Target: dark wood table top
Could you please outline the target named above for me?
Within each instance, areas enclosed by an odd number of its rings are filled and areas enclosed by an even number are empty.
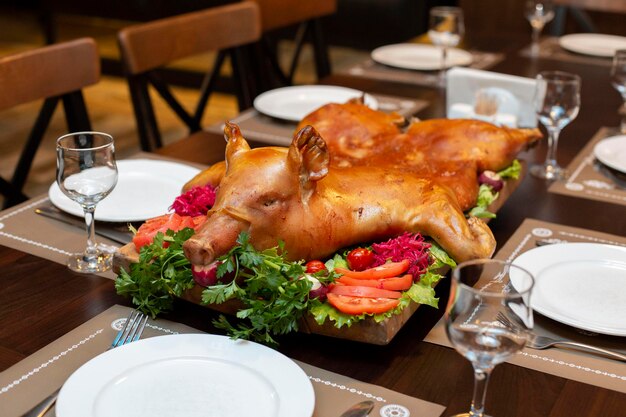
[[[473,378],[470,363],[452,349],[421,341],[441,316],[442,309],[420,308],[388,346],[376,346],[306,334],[294,334],[281,337],[279,350],[291,357],[325,369],[389,388],[396,391],[447,406],[444,416],[468,411],[472,394]],[[129,301],[116,295],[112,281],[104,278],[74,274],[61,265],[5,247],[0,247],[0,371],[5,369],[115,304],[129,305]],[[490,415],[505,417],[554,416],[619,416],[626,410],[626,395],[616,392],[505,363],[497,366],[492,375],[487,396],[486,408]],[[498,218],[490,223],[499,244],[503,244],[524,219],[529,217],[626,236],[626,210],[621,206],[547,193],[547,183],[527,176],[520,187],[498,213]],[[601,126],[617,126],[620,98],[610,85],[606,67],[526,59],[513,52],[494,71],[532,77],[542,69],[557,69],[578,73],[583,78],[582,108],[576,120],[564,129],[558,155],[559,162],[565,166]],[[444,116],[444,98],[440,90],[337,76],[331,76],[325,82],[358,88],[373,92],[426,99],[434,103],[418,115],[423,118]],[[163,317],[214,333],[211,323],[214,313],[202,307],[179,300],[173,313]],[[158,152],[200,163],[210,162],[202,152],[202,144],[179,142]],[[448,284],[446,280],[436,288],[442,300],[447,298]],[[543,143],[531,157],[542,161],[545,148]]]

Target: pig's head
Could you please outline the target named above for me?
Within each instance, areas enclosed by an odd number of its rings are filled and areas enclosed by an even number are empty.
[[[202,228],[184,244],[185,255],[195,265],[208,265],[233,247],[240,232],[247,231],[254,246],[260,250],[277,245],[279,240],[284,240],[289,249],[299,240],[306,239],[300,232],[305,233],[306,225],[310,220],[308,204],[315,191],[317,182],[326,176],[328,171],[329,157],[326,144],[313,127],[307,126],[296,134],[289,148],[269,147],[251,149],[235,124],[227,123],[225,127],[225,136],[228,142],[226,149],[226,172],[217,189],[215,204],[209,212],[207,221]]]

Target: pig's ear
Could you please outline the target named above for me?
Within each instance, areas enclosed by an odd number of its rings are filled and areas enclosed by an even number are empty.
[[[230,122],[226,122],[224,129],[224,136],[227,143],[225,154],[227,165],[232,156],[239,152],[246,151],[250,150],[250,146],[243,137],[239,128],[236,124]]]
[[[325,177],[328,173],[329,159],[329,155],[326,143],[315,129],[311,126],[306,126],[297,133],[293,140],[288,153],[289,163],[298,174],[301,187],[307,190],[312,190],[315,182]]]

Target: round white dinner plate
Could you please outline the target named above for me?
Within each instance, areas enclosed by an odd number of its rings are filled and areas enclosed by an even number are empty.
[[[535,284],[531,297],[531,305],[534,310],[550,318],[573,327],[609,335],[626,336],[626,247],[589,243],[565,243],[547,245],[529,250],[515,259],[512,263],[526,269],[535,276]]]
[[[61,389],[56,406],[57,417],[134,417],[141,416],[160,417],[173,416],[196,417],[312,417],[315,402],[313,387],[305,372],[290,359],[278,352],[262,345],[247,341],[234,341],[225,336],[202,334],[182,334],[155,337],[138,341],[106,352],[89,361],[71,375]]]
[[[621,36],[600,34],[588,33],[581,33],[579,34],[572,34],[563,36],[559,38],[559,45],[563,48],[572,52],[601,57],[612,57],[617,49],[626,49],[626,37]]]
[[[306,86],[293,86],[275,89],[263,93],[256,97],[253,103],[255,109],[259,112],[269,116],[285,120],[298,122],[310,113],[319,108],[329,103],[344,103],[352,99],[362,97],[364,92],[357,90],[345,87],[318,85],[308,85]],[[364,99],[364,103],[369,107],[375,110],[379,107],[376,99],[367,93]]]
[[[144,159],[117,161],[118,173],[118,181],[112,193],[96,205],[95,219],[99,221],[122,222],[141,221],[167,213],[175,198],[181,194],[182,186],[200,171],[196,168],[174,162]],[[73,201],[63,193],[55,181],[49,189],[49,198],[56,207],[64,211],[77,216],[83,216],[83,210],[79,204]]]
[[[594,155],[600,162],[609,167],[624,173],[626,173],[626,135],[619,135],[617,136],[609,137],[602,140],[597,143],[594,148]]]
[[[374,61],[386,65],[405,69],[418,70],[434,70],[441,69],[441,59],[442,55],[441,48],[432,45],[422,44],[405,43],[388,45],[377,48],[372,51],[371,56]],[[473,62],[472,54],[466,51],[455,48],[449,48],[446,60],[446,67],[461,66],[469,65]]]

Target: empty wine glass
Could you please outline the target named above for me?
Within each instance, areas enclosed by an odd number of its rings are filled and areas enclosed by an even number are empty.
[[[580,108],[580,92],[581,80],[578,75],[557,71],[544,71],[537,75],[534,102],[536,113],[540,122],[544,125],[548,133],[548,150],[544,164],[536,164],[530,167],[530,173],[542,179],[557,180],[566,178],[567,174],[565,170],[558,165],[556,158],[559,137],[561,130],[577,116]]]
[[[555,14],[553,5],[550,0],[527,0],[525,4],[525,17],[530,23],[532,30],[531,54],[536,56],[539,52],[539,38],[542,31],[546,24],[553,19]]]
[[[78,132],[61,136],[57,141],[57,183],[64,194],[74,201],[80,204],[84,211],[88,237],[85,252],[70,255],[67,262],[68,267],[74,271],[87,273],[102,272],[112,268],[112,253],[100,250],[95,241],[94,215],[97,203],[106,197],[114,188],[117,182],[118,174],[115,159],[113,137],[107,134],[98,132]]]
[[[621,50],[617,50],[613,58],[611,70],[611,82],[621,95],[624,102],[619,111],[621,115],[621,122],[620,129],[621,133],[626,134],[626,49]]]
[[[522,268],[503,261],[488,259],[479,259],[459,264],[453,271],[450,295],[444,318],[448,337],[455,349],[472,363],[475,375],[473,398],[469,414],[460,414],[456,417],[465,416],[483,417],[486,391],[491,371],[498,365],[523,348],[533,325],[532,310],[530,306],[530,296],[534,281],[533,276]]]
[[[441,48],[441,54],[440,75],[439,80],[441,86],[445,85],[445,78],[447,63],[448,48],[458,45],[464,34],[464,22],[462,9],[458,7],[450,7],[442,6],[440,7],[434,7],[430,9],[429,28],[428,35],[432,43]]]

